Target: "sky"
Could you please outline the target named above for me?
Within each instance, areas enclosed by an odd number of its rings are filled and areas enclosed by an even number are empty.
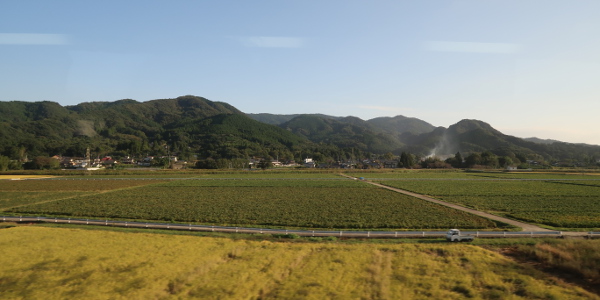
[[[600,1],[512,0],[465,1],[443,0],[418,1],[386,0],[364,1],[345,0],[201,1],[66,1],[3,1],[0,5],[0,101],[54,101],[66,106],[85,102],[130,99],[145,101],[191,95],[231,104],[243,112],[283,114],[319,113],[337,116],[355,116],[365,120],[377,117],[402,115],[421,119],[434,125],[447,127],[463,119],[476,119],[486,122],[503,133],[520,137],[535,137],[575,143],[600,144]]]

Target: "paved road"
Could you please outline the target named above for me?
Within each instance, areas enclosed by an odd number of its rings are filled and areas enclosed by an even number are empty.
[[[362,238],[408,238],[431,237],[445,237],[446,231],[334,231],[310,230],[295,230],[239,227],[214,226],[171,223],[153,223],[89,219],[74,219],[54,218],[30,216],[0,216],[0,221],[9,222],[38,222],[67,224],[92,225],[132,228],[163,229],[170,230],[193,231],[234,233],[267,234],[277,234],[281,235],[294,234],[299,236],[314,237]],[[463,231],[464,234],[471,234],[477,237],[499,238],[514,237],[559,237],[563,234],[558,231],[528,232],[509,232]]]

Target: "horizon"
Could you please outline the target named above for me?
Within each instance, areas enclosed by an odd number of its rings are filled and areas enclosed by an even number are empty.
[[[447,1],[411,2],[384,0],[374,3],[341,0],[316,3],[295,1],[213,2],[180,1],[172,3],[141,1],[90,3],[69,0],[56,3],[36,1],[6,3],[0,14],[0,63],[1,101],[53,101],[65,106],[86,102],[112,102],[121,99],[132,99],[142,102],[182,95],[200,95],[212,101],[225,102],[246,113],[299,114],[317,113],[335,116],[353,116],[366,120],[399,115],[416,118],[437,126],[447,127],[463,119],[482,120],[507,135],[600,145],[600,120],[596,115],[600,108],[600,89],[594,80],[600,77],[600,41],[593,38],[600,34],[600,21],[594,13],[600,9],[600,2],[590,0],[509,2],[499,1]]]

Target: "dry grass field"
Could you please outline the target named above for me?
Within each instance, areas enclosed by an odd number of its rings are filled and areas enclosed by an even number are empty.
[[[12,180],[31,179],[50,178],[52,178],[56,176],[42,175],[0,175],[0,180]]]
[[[4,299],[452,299],[600,299],[595,295],[508,259],[497,253],[473,245],[455,244],[407,244],[279,242],[242,240],[224,238],[40,227],[34,225],[0,229],[0,293]]]

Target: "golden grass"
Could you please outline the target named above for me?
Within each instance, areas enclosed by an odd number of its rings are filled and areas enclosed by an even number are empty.
[[[520,266],[496,253],[471,245],[385,244],[286,243],[144,233],[130,233],[76,229],[23,226],[0,230],[0,294],[3,299],[268,299],[462,299],[466,298],[487,299],[600,299],[597,296],[547,277],[540,273]]]
[[[49,178],[53,178],[58,176],[42,175],[0,175],[0,180],[4,179],[5,180],[15,180],[32,179]]]

